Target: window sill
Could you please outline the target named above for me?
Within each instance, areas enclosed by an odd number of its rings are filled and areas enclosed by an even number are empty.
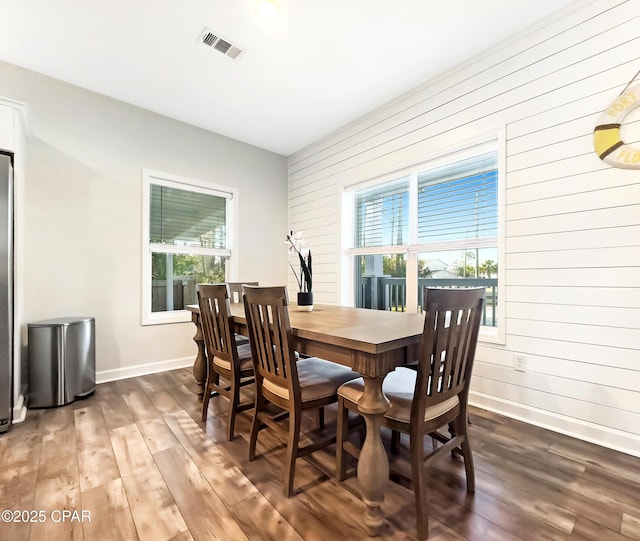
[[[191,313],[186,310],[177,310],[172,312],[161,312],[143,315],[141,324],[144,326],[180,323],[191,322]]]
[[[499,345],[505,345],[505,340],[504,333],[498,329],[494,327],[481,327],[478,338],[478,342],[489,343]]]

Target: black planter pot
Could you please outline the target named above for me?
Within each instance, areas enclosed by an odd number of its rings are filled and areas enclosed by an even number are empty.
[[[297,302],[298,310],[303,311],[313,311],[313,292],[297,292]]]

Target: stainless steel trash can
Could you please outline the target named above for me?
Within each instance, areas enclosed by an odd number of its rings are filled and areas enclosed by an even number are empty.
[[[29,393],[28,407],[33,408],[59,406],[67,404],[77,399],[86,397],[95,390],[95,321],[93,317],[66,317],[40,321],[28,324]]]

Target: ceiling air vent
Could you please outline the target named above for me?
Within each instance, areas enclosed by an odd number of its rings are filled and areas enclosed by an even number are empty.
[[[208,46],[233,59],[238,58],[242,52],[240,48],[232,44],[228,41],[222,38],[216,33],[215,33],[208,28],[205,28],[201,34],[199,40],[203,44]]]

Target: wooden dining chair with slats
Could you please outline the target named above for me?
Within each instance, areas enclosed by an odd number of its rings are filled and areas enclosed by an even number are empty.
[[[446,453],[457,455],[460,448],[464,461],[468,493],[475,491],[475,475],[467,428],[467,401],[483,306],[484,288],[452,289],[430,288],[425,290],[424,300],[425,324],[419,354],[417,370],[401,366],[387,375],[383,383],[383,391],[391,404],[383,418],[383,425],[392,430],[392,448],[398,445],[400,433],[409,434],[411,462],[411,478],[416,500],[418,540],[428,538],[428,503],[425,467]],[[338,405],[337,473],[340,481],[346,478],[346,453],[357,458],[360,450],[348,440],[347,411],[357,412],[357,403],[363,393],[364,383],[360,378],[340,386]],[[444,445],[437,445],[434,441],[432,453],[425,455],[423,439],[428,436]],[[449,433],[445,435],[439,430],[448,427]]]
[[[260,282],[254,281],[256,282],[224,282],[228,286],[229,294],[229,299],[232,304],[236,304],[243,303],[243,286],[258,286]]]
[[[230,303],[233,304],[243,304],[243,286],[247,285],[254,286],[258,286],[259,282],[224,282],[227,286],[229,295]],[[236,341],[237,345],[242,345],[249,342],[247,337],[240,334],[236,334]]]
[[[249,460],[255,460],[257,438],[260,430],[269,427],[287,446],[284,479],[284,495],[289,498],[293,493],[295,465],[297,458],[328,446],[335,442],[335,432],[319,440],[300,447],[302,412],[323,407],[337,401],[337,390],[343,383],[360,376],[349,368],[315,357],[299,358],[294,351],[288,309],[288,299],[286,287],[250,287],[244,286],[245,313],[254,360],[256,380],[256,399],[249,446]],[[270,411],[269,404],[276,407],[277,413]],[[285,422],[288,417],[288,428]]]
[[[227,398],[229,402],[227,421],[227,437],[229,441],[233,440],[234,434],[236,414],[253,407],[253,401],[241,402],[240,388],[254,382],[254,371],[250,344],[246,340],[243,345],[236,343],[236,336],[233,330],[228,287],[224,284],[199,284],[197,291],[201,322],[208,365],[207,376],[202,407],[202,422],[207,420],[209,402],[211,397],[221,395]]]

